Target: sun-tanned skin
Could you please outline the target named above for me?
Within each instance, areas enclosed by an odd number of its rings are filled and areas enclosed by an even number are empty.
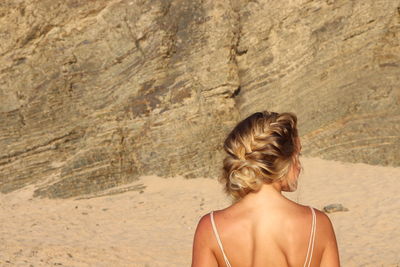
[[[276,182],[271,184],[263,184],[259,191],[250,193],[228,208],[214,212],[214,219],[227,257],[232,266],[242,267],[273,266],[303,266],[306,257],[312,222],[312,214],[310,208],[296,203],[283,196],[281,192],[286,190],[287,185]],[[192,267],[209,267],[226,266],[215,236],[213,232],[209,213],[200,219],[196,231],[193,244]],[[316,209],[316,233],[314,250],[312,256],[311,266],[334,267],[340,266],[337,243],[332,225],[328,216]],[[300,169],[298,164],[290,169],[289,174],[289,179],[297,179]]]

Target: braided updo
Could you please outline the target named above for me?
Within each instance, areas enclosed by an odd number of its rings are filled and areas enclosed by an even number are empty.
[[[225,185],[225,191],[235,199],[237,200],[243,197],[248,193],[252,191],[257,191],[263,183],[271,183],[283,180],[290,169],[296,149],[296,138],[298,137],[297,124],[297,117],[292,113],[279,113],[263,111],[255,113],[251,115],[236,125],[236,126],[228,135],[224,143],[224,149],[228,155],[226,157],[223,162],[223,173],[220,179]]]

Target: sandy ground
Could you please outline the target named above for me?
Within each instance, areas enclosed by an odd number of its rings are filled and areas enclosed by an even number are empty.
[[[76,200],[72,199],[64,200],[32,199],[33,187],[0,196],[0,266],[190,266],[191,258],[192,239],[197,222],[202,215],[212,210],[226,207],[230,203],[216,180],[205,178],[188,180],[178,177],[165,179],[152,176],[148,176],[133,184],[144,184],[144,191],[132,191],[116,195]],[[361,164],[350,164],[311,158],[302,158],[305,171],[301,176],[298,191],[286,195],[292,200],[321,209],[328,204],[341,202],[349,211],[329,214],[334,226],[338,241],[342,266],[400,266],[400,168],[380,167]]]

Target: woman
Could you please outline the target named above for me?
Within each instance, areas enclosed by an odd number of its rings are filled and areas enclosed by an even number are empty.
[[[198,224],[194,238],[193,249],[192,267],[207,266],[235,266],[239,267],[264,266],[339,266],[339,258],[336,240],[333,228],[329,219],[324,213],[307,206],[300,205],[284,197],[282,191],[295,191],[297,187],[297,181],[301,168],[299,160],[301,146],[297,130],[297,117],[291,113],[277,113],[264,111],[255,113],[242,121],[233,129],[224,142],[224,149],[228,154],[223,163],[223,173],[221,180],[225,185],[225,191],[234,198],[234,203],[225,209],[212,212],[202,217]]]

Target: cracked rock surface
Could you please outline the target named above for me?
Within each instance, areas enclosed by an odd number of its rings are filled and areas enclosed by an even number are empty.
[[[238,120],[258,110],[292,111],[298,114],[305,155],[337,160],[399,166],[400,133],[400,1],[321,1],[257,1],[153,0],[40,1],[36,0],[18,1],[4,0],[0,5],[0,192],[7,193],[32,184],[36,186],[35,196],[63,198],[94,194],[136,180],[139,176],[152,174],[167,177],[179,175],[189,178],[200,177],[216,177],[219,173],[222,157],[222,140]]]

